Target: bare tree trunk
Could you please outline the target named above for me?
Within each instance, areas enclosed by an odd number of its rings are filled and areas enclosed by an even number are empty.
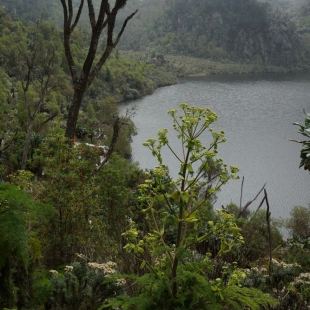
[[[92,0],[87,0],[89,21],[91,29],[91,39],[86,58],[85,58],[82,70],[78,72],[72,52],[70,44],[70,38],[79,21],[84,4],[84,0],[80,0],[80,4],[76,15],[74,16],[72,0],[60,0],[63,10],[64,21],[63,26],[64,34],[63,41],[65,53],[70,71],[74,90],[74,95],[68,113],[66,132],[66,137],[73,139],[75,134],[75,130],[79,112],[84,95],[113,50],[117,45],[123,33],[128,22],[136,13],[136,11],[126,18],[120,31],[114,40],[114,30],[116,18],[118,11],[126,5],[127,0],[116,0],[112,10],[108,0],[101,0],[101,2],[97,18],[95,12]],[[96,62],[98,45],[104,29],[106,29],[106,48]]]
[[[81,105],[84,95],[84,93],[79,93],[79,92],[75,90],[74,93],[74,95],[71,106],[69,107],[67,123],[65,135],[66,135],[66,137],[73,139],[75,135],[75,131],[78,118],[78,116]]]

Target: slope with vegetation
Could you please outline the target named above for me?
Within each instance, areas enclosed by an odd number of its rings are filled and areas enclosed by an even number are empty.
[[[218,155],[218,145],[225,142],[224,131],[214,131],[211,127],[218,117],[212,110],[181,104],[180,111],[174,110],[169,111],[181,148],[174,149],[169,143],[167,129],[158,132],[158,139],[150,139],[144,144],[158,160],[158,166],[148,171],[142,171],[137,164],[130,162],[130,139],[135,127],[128,117],[121,118],[116,147],[106,163],[106,146],[112,139],[114,119],[118,117],[117,102],[144,94],[163,82],[163,68],[136,61],[124,60],[116,50],[85,95],[75,135],[78,141],[73,141],[65,136],[67,107],[73,94],[65,55],[60,48],[62,33],[56,26],[42,19],[27,23],[12,19],[0,9],[0,66],[0,297],[0,309],[68,310],[133,309],[258,309],[307,309],[310,304],[309,283],[310,279],[309,208],[299,206],[293,208],[290,219],[285,224],[293,237],[285,243],[279,230],[280,224],[271,218],[266,190],[256,212],[248,212],[247,207],[231,204],[219,210],[214,209],[215,194],[229,181],[238,177],[238,168],[224,163]],[[80,66],[88,36],[83,30],[75,33],[70,44],[75,53],[76,65]],[[301,134],[308,140],[302,142],[301,165],[309,171],[309,114],[304,125],[299,125]],[[162,148],[168,148],[181,167],[177,179],[172,179],[162,157]],[[22,8],[36,2],[23,2]]]
[[[239,0],[229,1],[203,1],[197,0],[189,2],[180,0],[176,1],[165,0],[155,2],[145,1],[141,7],[140,13],[133,24],[128,26],[128,34],[122,42],[122,48],[148,51],[155,50],[161,53],[168,53],[207,58],[218,60],[228,59],[236,61],[264,64],[283,65],[288,67],[293,66],[299,66],[303,67],[308,60],[308,53],[297,34],[294,23],[287,15],[277,10],[272,10],[271,5],[265,2]]]
[[[32,124],[33,138],[30,144],[30,153],[34,152],[32,148],[39,143],[46,134],[57,127],[64,128],[71,96],[73,95],[69,75],[69,70],[62,48],[61,31],[52,24],[44,20],[40,20],[36,23],[27,23],[20,21],[13,21],[1,8],[0,13],[1,32],[0,36],[1,94],[1,118],[0,149],[6,162],[4,169],[14,169],[18,167],[21,155],[18,151],[31,120]],[[87,93],[80,112],[81,116],[77,126],[79,130],[76,133],[79,138],[84,138],[91,142],[95,142],[97,137],[100,143],[109,143],[106,137],[110,137],[111,127],[113,123],[113,115],[117,117],[117,103],[124,100],[133,99],[151,93],[159,86],[175,83],[175,77],[164,68],[148,65],[140,61],[130,61],[120,57],[117,50],[110,58],[95,80]],[[84,55],[84,50],[79,47],[85,45],[85,35],[77,31],[72,41],[72,50],[76,52],[77,66],[81,66],[79,61]],[[133,129],[133,124],[128,120],[129,127],[123,126],[128,129],[127,143],[119,142],[124,148],[123,154],[130,156],[129,136]],[[5,148],[10,144],[10,152]],[[12,152],[16,145],[16,151]]]
[[[305,310],[310,304],[310,296],[308,291],[310,266],[309,223],[309,208],[295,207],[287,224],[293,238],[284,243],[276,221],[270,218],[269,208],[251,213],[233,204],[221,210],[213,210],[213,198],[217,191],[230,180],[237,177],[238,167],[225,165],[217,155],[217,146],[225,141],[224,133],[211,130],[208,145],[203,145],[198,137],[217,119],[213,111],[181,104],[181,115],[175,110],[170,111],[181,146],[181,151],[172,149],[167,138],[167,130],[160,131],[157,139],[149,139],[145,144],[157,158],[159,166],[148,172],[144,172],[117,154],[113,155],[105,166],[95,174],[96,166],[100,159],[100,149],[81,144],[73,148],[61,131],[50,133],[35,151],[32,161],[40,164],[44,171],[35,175],[29,171],[17,171],[7,176],[7,182],[0,184],[0,293],[0,307],[10,309],[98,309],[118,307],[124,309],[240,309],[247,307],[254,309],[288,309],[292,307]],[[161,156],[161,149],[167,146],[180,164],[180,174],[175,181],[171,178]],[[259,209],[267,198],[266,192]]]
[[[309,60],[309,49],[308,36],[305,32],[307,16],[307,1],[273,0],[266,1],[252,0],[215,1],[211,0],[206,1],[196,0],[191,2],[180,0],[140,1],[136,0],[127,3],[124,9],[118,15],[116,22],[117,30],[121,27],[123,19],[138,8],[139,10],[134,19],[130,21],[119,45],[121,49],[143,52],[149,58],[152,54],[177,55],[208,59],[225,64],[231,62],[242,64],[251,64],[261,68],[255,68],[251,71],[261,71],[265,66],[278,66],[293,69],[303,69],[308,68]],[[13,18],[36,22],[40,16],[51,21],[59,27],[63,25],[60,1],[28,1],[20,5],[17,0],[9,1],[1,0],[0,3]],[[87,13],[84,9],[81,17],[80,28],[83,33],[86,33]],[[94,0],[94,8],[99,10],[100,0]],[[73,7],[76,11],[80,1],[73,1]],[[275,71],[271,67],[266,71]],[[238,70],[242,72],[250,70]]]

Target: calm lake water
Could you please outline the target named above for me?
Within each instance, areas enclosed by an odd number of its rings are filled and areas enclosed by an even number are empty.
[[[233,180],[222,189],[218,196],[216,207],[233,202],[239,205],[240,200],[241,180],[244,175],[243,199],[242,204],[254,198],[265,182],[268,195],[272,216],[285,218],[289,216],[291,208],[296,205],[308,205],[310,201],[310,176],[308,172],[299,168],[299,154],[301,145],[287,140],[288,138],[297,139],[302,139],[297,126],[293,126],[293,122],[304,122],[303,109],[310,113],[310,74],[248,74],[246,75],[224,75],[184,79],[179,84],[159,89],[153,94],[142,99],[131,102],[121,107],[122,114],[127,107],[135,106],[136,110],[133,120],[138,130],[138,134],[133,139],[132,145],[133,151],[133,160],[139,162],[141,168],[152,169],[158,164],[147,148],[141,144],[149,138],[157,138],[157,131],[168,127],[173,147],[178,149],[179,143],[173,134],[171,118],[167,113],[168,109],[177,108],[182,101],[197,106],[208,107],[218,114],[218,120],[212,128],[226,131],[227,143],[219,145],[219,155],[225,163],[235,165],[240,168],[240,180]],[[167,151],[164,155],[164,161],[168,164],[171,175],[177,175],[179,167],[171,154]],[[262,198],[260,196],[250,209],[255,210]],[[207,136],[202,139],[207,144],[211,141]]]

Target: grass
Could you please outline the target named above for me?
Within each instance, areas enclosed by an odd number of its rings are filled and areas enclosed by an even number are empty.
[[[178,76],[201,76],[213,74],[246,73],[278,72],[283,72],[300,71],[300,68],[289,68],[266,65],[251,63],[252,64],[244,63],[238,63],[228,60],[223,60],[217,62],[209,59],[205,59],[186,56],[164,55],[165,59],[167,62],[167,67],[169,71],[174,72]],[[126,51],[121,51],[121,55],[126,58],[131,59],[138,59],[148,61],[151,59],[143,52]]]

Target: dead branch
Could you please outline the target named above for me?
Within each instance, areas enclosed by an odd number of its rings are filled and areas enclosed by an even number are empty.
[[[53,114],[40,124],[40,130],[41,128],[41,127],[47,123],[52,120],[58,115],[58,111],[55,111]]]
[[[251,217],[251,219],[254,218],[254,217],[259,210],[263,204],[265,200],[265,197],[264,197],[259,205],[254,213]]]
[[[243,210],[240,210],[238,215],[237,218],[240,218],[244,211],[246,211],[246,210],[252,203],[253,202],[256,200],[259,195],[264,189],[266,185],[266,182],[263,186],[254,198],[254,199],[251,200],[247,202],[245,206],[241,209]]]
[[[267,207],[266,214],[266,219],[268,232],[269,250],[269,269],[268,267],[269,276],[270,278],[272,271],[272,239],[271,232],[270,217],[271,215],[269,203],[266,189],[264,189],[265,200],[266,202]]]
[[[242,178],[241,190],[240,201],[240,205],[239,206],[241,212],[242,207],[242,203],[243,191],[244,179],[244,175]]]

